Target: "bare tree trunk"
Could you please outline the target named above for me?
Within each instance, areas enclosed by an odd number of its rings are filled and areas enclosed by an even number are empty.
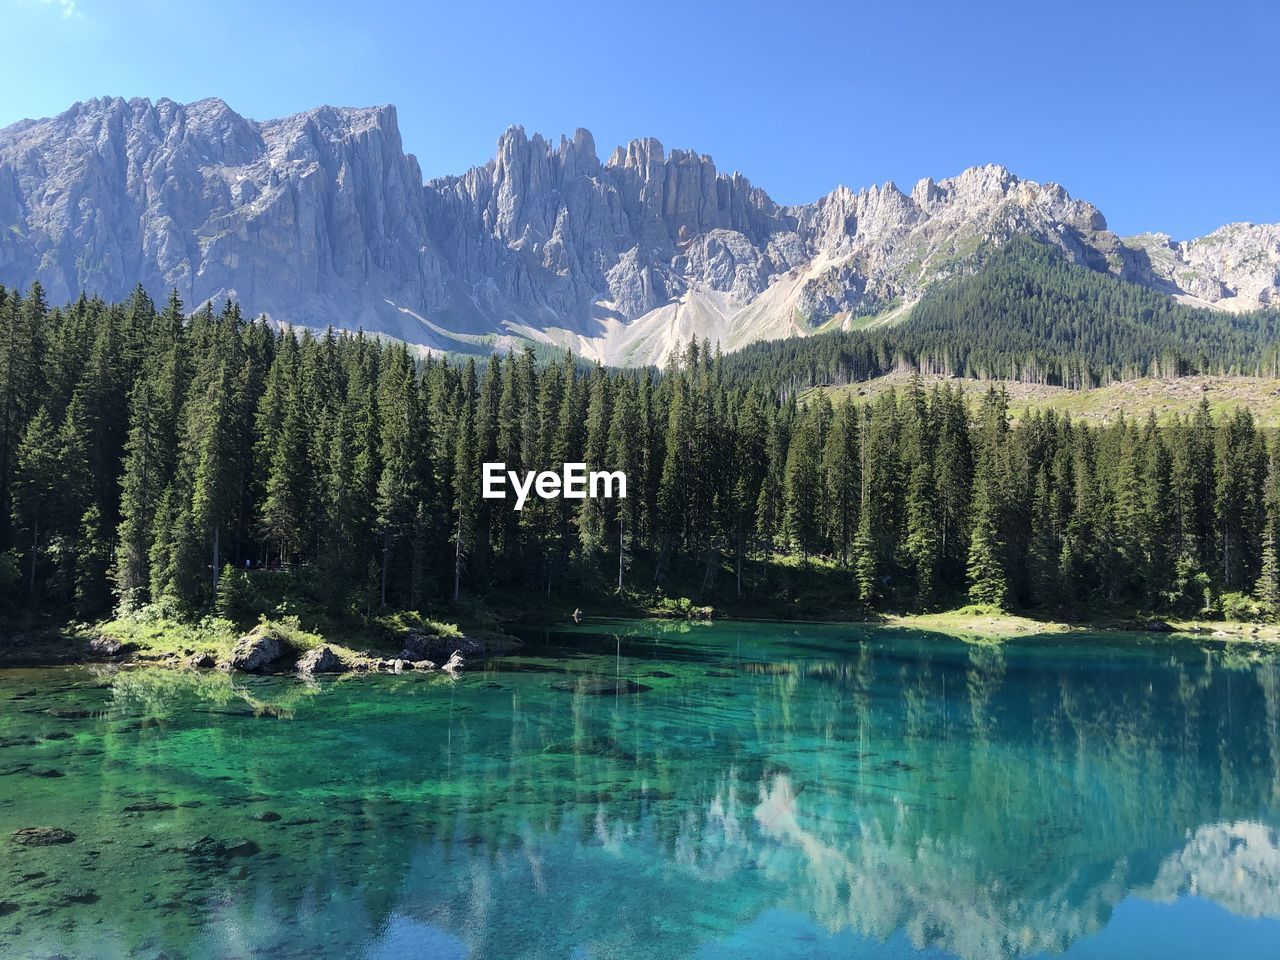
[[[39,535],[38,518],[33,525],[33,539],[31,565],[29,584],[29,596],[34,596],[36,583]]]
[[[213,538],[212,561],[213,568],[212,573],[212,584],[215,592],[218,586],[220,570],[220,526],[215,526]]]
[[[736,530],[736,593],[738,597],[742,597],[743,555],[743,545],[742,522],[740,516],[739,518]]]
[[[460,596],[460,578],[463,554],[462,549],[462,538],[463,538],[461,517],[460,517],[455,540],[455,563],[453,595],[453,599],[456,603]]]
[[[387,579],[387,560],[389,544],[389,535],[387,531],[383,532],[381,582],[380,590],[381,596],[381,606],[386,607]]]

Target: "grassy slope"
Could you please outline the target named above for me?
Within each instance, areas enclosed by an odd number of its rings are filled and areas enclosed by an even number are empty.
[[[1011,411],[1016,416],[1027,410],[1053,410],[1097,422],[1112,421],[1122,413],[1127,417],[1145,418],[1151,411],[1162,421],[1193,411],[1204,396],[1215,414],[1228,413],[1240,406],[1248,407],[1263,427],[1280,427],[1280,380],[1266,378],[1197,376],[1166,380],[1147,378],[1085,390],[1002,381],[1009,395]],[[862,383],[839,387],[821,388],[835,401],[850,395],[859,400],[869,400],[891,387],[902,389],[910,379],[907,375],[893,374]],[[971,398],[977,400],[990,384],[986,381],[952,379],[945,382],[964,387]],[[945,378],[923,377],[925,388]]]

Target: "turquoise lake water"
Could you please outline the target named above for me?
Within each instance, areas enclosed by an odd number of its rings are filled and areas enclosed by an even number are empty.
[[[1280,658],[1248,647],[1153,637],[1074,636],[982,643],[874,627],[723,623],[696,625],[600,621],[555,634],[528,632],[519,654],[472,665],[458,682],[429,675],[294,679],[106,667],[0,671],[0,957],[191,958],[767,958],[1280,958]],[[36,825],[67,831],[47,846],[20,843]]]

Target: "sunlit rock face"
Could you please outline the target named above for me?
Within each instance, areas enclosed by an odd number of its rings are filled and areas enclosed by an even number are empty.
[[[314,325],[362,326],[412,338],[417,332],[386,300],[411,303],[430,313],[444,302],[442,266],[427,241],[420,171],[415,159],[403,152],[394,108],[345,109],[324,107],[274,122],[245,120],[216,98],[181,106],[169,100],[89,100],[52,119],[18,123],[0,133],[0,282],[24,285],[38,278],[53,303],[76,297],[81,290],[116,299],[140,282],[159,297],[174,287],[189,305],[232,297],[279,320]]]
[[[1020,234],[1059,247],[1072,261],[1193,300],[1235,309],[1275,303],[1280,286],[1280,226],[1233,225],[1184,244],[1156,234],[1121,241],[1096,208],[1055,185],[1024,181],[999,165],[977,166],[945,180],[923,179],[906,193],[891,182],[856,192],[841,186],[810,204],[784,208],[738,173],[726,174],[708,156],[639,138],[602,158],[587,130],[552,141],[514,126],[502,135],[488,164],[424,184],[416,159],[404,153],[394,108],[319,108],[281,120],[249,121],[215,98],[190,104],[106,98],[79,103],[58,117],[20,122],[0,131],[0,283],[22,288],[39,279],[54,303],[86,291],[119,300],[140,282],[159,298],[175,287],[189,306],[230,296],[282,323],[376,331],[428,346],[475,350],[507,345],[515,338],[557,343],[614,363],[658,363],[692,335],[717,340],[728,350],[759,340],[901,317],[931,284],[969,268],[978,249]]]

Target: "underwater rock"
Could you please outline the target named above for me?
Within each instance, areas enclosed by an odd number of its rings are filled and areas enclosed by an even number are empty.
[[[322,645],[307,651],[297,662],[296,669],[301,676],[309,676],[315,673],[331,673],[342,672],[346,670],[346,665],[328,645]]]
[[[260,852],[260,848],[258,844],[253,841],[248,839],[241,838],[230,842],[225,847],[225,855],[230,858],[247,857],[256,855]]]
[[[20,908],[19,904],[13,901],[4,900],[0,900],[0,917],[5,916],[16,911]]]
[[[32,768],[29,773],[34,776],[51,779],[56,778],[61,778],[65,776],[64,772],[55,768]]]
[[[100,898],[96,891],[88,888],[76,888],[62,895],[55,903],[56,906],[65,906],[73,904],[90,904],[98,902]]]
[[[604,757],[631,762],[636,761],[636,755],[623,748],[616,740],[607,736],[599,735],[585,737],[572,741],[551,743],[543,748],[543,755],[586,755]]]
[[[260,848],[254,841],[242,838],[226,842],[219,841],[209,836],[203,836],[184,848],[179,850],[192,858],[213,861],[219,861],[232,858],[253,856],[260,852]]]
[[[254,819],[261,822],[276,822],[282,819],[280,814],[274,811],[268,810],[255,815]]]
[[[83,709],[61,708],[50,708],[45,712],[49,715],[62,720],[76,720],[93,718],[94,714],[93,711]]]
[[[167,811],[175,809],[175,805],[162,801],[152,800],[150,801],[143,801],[127,805],[123,808],[123,812],[128,813],[157,812]]]
[[[75,842],[76,836],[73,832],[60,828],[48,826],[34,826],[20,829],[11,835],[11,840],[25,846],[45,846]]]
[[[552,683],[551,690],[597,696],[640,693],[650,691],[653,687],[630,680],[600,677],[583,677],[575,679],[568,679]]]

